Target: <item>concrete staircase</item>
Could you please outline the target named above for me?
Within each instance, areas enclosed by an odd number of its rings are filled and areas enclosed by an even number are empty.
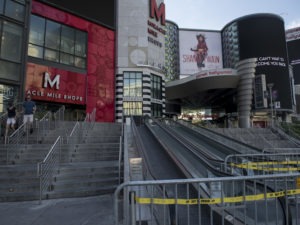
[[[23,201],[34,200],[39,198],[39,180],[37,176],[37,168],[35,164],[21,164],[19,165],[14,165],[0,166],[0,202]]]
[[[52,184],[43,196],[43,199],[48,199],[72,197],[80,197],[104,194],[113,192],[119,183],[119,170],[118,166],[119,154],[119,143],[121,132],[121,124],[113,123],[96,123],[82,139],[82,142],[74,145],[63,143],[61,147],[61,163],[54,175]],[[2,165],[0,165],[0,202],[36,200],[39,198],[39,179],[37,176],[37,162],[41,162],[47,154],[51,146],[47,141],[55,141],[58,135],[53,135],[61,133],[57,129],[49,132],[44,140],[38,144],[30,144],[18,146],[9,157],[8,164],[6,164],[6,152],[4,146],[0,144],[0,161]]]
[[[87,162],[65,163],[61,165],[57,173],[53,179],[53,185],[50,189],[50,191],[46,193],[46,198],[49,199],[59,198],[74,197],[81,197],[98,195],[110,193],[113,193],[118,184],[118,161],[96,161],[94,162]]]
[[[209,128],[212,130],[221,134],[229,137],[235,139],[244,143],[260,149],[271,148],[297,148],[298,146],[294,143],[287,139],[281,135],[272,131],[271,129],[267,128]]]

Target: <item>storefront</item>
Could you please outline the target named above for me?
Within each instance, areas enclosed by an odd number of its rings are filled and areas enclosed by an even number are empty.
[[[72,14],[44,4],[33,0],[30,18],[30,27],[28,43],[28,60],[26,66],[26,71],[25,94],[30,94],[35,101],[42,107],[49,107],[49,109],[54,109],[64,104],[69,112],[67,116],[71,119],[79,119],[86,113],[90,113],[95,107],[96,111],[96,120],[100,122],[114,122],[114,118],[115,66],[115,34],[114,30],[78,17]]]

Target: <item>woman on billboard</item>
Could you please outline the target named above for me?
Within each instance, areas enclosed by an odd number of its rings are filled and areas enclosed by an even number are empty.
[[[196,36],[198,43],[196,48],[191,48],[191,51],[195,52],[196,56],[197,67],[200,69],[204,67],[205,67],[204,61],[207,55],[208,49],[205,39],[205,36],[202,34],[197,34]]]

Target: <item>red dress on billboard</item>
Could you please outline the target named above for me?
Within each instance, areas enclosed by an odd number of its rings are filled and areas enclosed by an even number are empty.
[[[190,49],[196,53],[196,60],[198,68],[206,67],[205,66],[205,64],[203,63],[207,55],[208,49],[207,45],[206,44],[205,39],[203,35],[197,35],[198,44],[196,49]]]

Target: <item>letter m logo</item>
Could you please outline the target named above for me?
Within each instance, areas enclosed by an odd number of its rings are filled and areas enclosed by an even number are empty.
[[[150,16],[151,18],[155,18],[157,20],[155,21],[160,21],[161,25],[165,25],[165,4],[163,3],[160,4],[158,8],[157,5],[156,0],[150,0]]]
[[[44,81],[43,86],[44,88],[48,88],[48,86],[49,84],[50,88],[54,88],[58,90],[59,89],[60,79],[60,75],[56,75],[54,79],[52,81],[50,75],[48,72],[45,72],[44,75]]]

